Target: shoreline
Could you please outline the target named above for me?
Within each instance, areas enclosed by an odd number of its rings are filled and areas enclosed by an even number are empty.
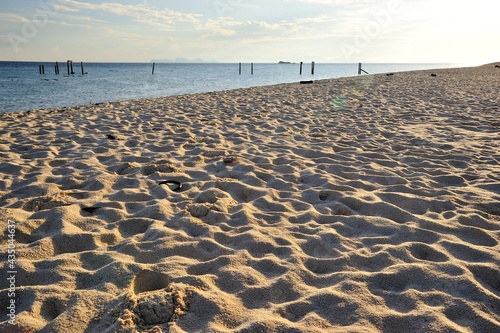
[[[14,299],[16,327],[40,332],[252,332],[429,332],[491,332],[500,329],[500,268],[500,96],[500,70],[492,64],[475,67],[424,70],[319,80],[311,84],[292,83],[210,92],[0,114],[0,219],[14,224],[15,263],[0,262],[2,271],[15,271],[15,297],[8,296],[8,288],[0,292],[0,314],[6,319],[8,306]],[[0,245],[6,250],[10,239],[3,236]],[[14,329],[4,318],[0,328]]]
[[[282,84],[298,82],[301,80],[308,80],[315,79],[314,75],[310,75],[306,73],[302,76],[296,75],[298,76],[294,79],[282,77],[284,83],[276,83],[262,84],[266,79],[257,75],[254,77],[252,74],[252,82],[254,79],[260,82],[253,84],[252,83],[252,87],[269,86],[277,84]],[[75,102],[68,99],[66,105],[61,104],[61,106],[53,106],[49,108],[67,107],[86,105],[92,103],[87,103],[88,101],[93,99],[97,102],[102,103],[110,102],[110,100],[104,100],[100,94],[96,92],[93,97],[88,96],[84,98],[89,100],[86,100],[81,103]],[[333,72],[330,73],[330,69],[325,72],[332,74],[333,77],[325,77],[325,73],[317,73],[316,77],[318,77],[322,80],[329,79],[334,79],[339,75],[342,77],[356,77],[356,67],[355,69],[356,64],[352,64],[352,71],[350,75],[346,75],[345,68],[339,68],[340,72],[339,73]],[[187,94],[193,94],[191,93],[179,93],[175,92],[179,87],[172,86],[166,89],[163,96],[144,97],[147,98],[159,98],[171,96],[175,96]],[[377,72],[376,67],[382,65],[390,66],[394,66],[398,67],[403,66],[394,72],[399,72],[399,70],[405,66],[414,65],[427,65],[425,64],[364,64],[367,66],[376,66],[373,70]],[[69,77],[62,75],[65,77],[63,78],[58,75],[47,74],[47,76],[44,75],[41,79],[50,80],[48,81],[54,80],[62,82]],[[28,109],[28,108],[24,106],[17,110],[4,111],[0,111],[1,113],[8,112],[23,112],[30,111],[47,108],[48,107],[32,107]],[[75,86],[74,80],[69,80],[72,82],[64,84],[69,84],[71,86],[67,88],[71,90],[76,89],[73,93],[79,96],[78,85]],[[238,83],[241,79],[245,80],[250,79],[246,75],[240,76],[237,75],[234,79]],[[233,90],[221,87],[213,87],[214,91],[220,91]],[[43,100],[48,93],[50,95],[54,93],[50,91],[42,93],[39,98]],[[157,74],[159,81],[163,82],[164,78],[158,71],[158,66],[156,75]],[[90,75],[89,78],[93,78],[99,80],[104,80],[106,77],[101,77]],[[127,100],[130,98],[118,98],[111,100],[113,102]],[[317,66],[324,66],[337,65],[341,66],[343,64],[317,64]],[[152,92],[156,89],[163,89],[156,86],[154,85],[150,87]],[[94,82],[95,85],[87,88],[91,90],[95,88],[97,84],[98,87],[98,82]],[[147,85],[152,83],[147,80],[140,83]],[[450,66],[450,64],[434,64],[432,65]],[[249,82],[240,82],[240,84],[246,86]],[[37,99],[31,101],[33,105],[37,104]],[[279,68],[279,64],[260,64],[263,65],[275,65]],[[137,91],[129,91],[130,94],[137,94]],[[212,64],[215,65],[219,65],[224,66],[228,64]],[[281,76],[284,73],[274,73]],[[134,65],[148,65],[146,64],[131,64]],[[227,82],[221,85],[223,86],[227,86]],[[45,105],[45,102],[42,102],[41,105]],[[152,81],[158,83],[156,79]],[[77,100],[82,100],[82,98],[77,98]],[[391,71],[391,69],[386,69],[384,70]],[[243,88],[234,88],[237,89],[245,89]],[[194,65],[192,64],[184,64],[187,65]],[[168,84],[168,81],[163,83]],[[156,95],[156,92],[151,94]],[[197,93],[204,93],[202,91]],[[9,108],[5,107],[5,109],[11,109]],[[105,64],[98,64],[101,65],[107,65]],[[206,65],[205,63],[200,65]],[[56,98],[55,94],[53,98]],[[186,90],[191,90],[189,89],[183,89]],[[60,93],[63,94],[62,90]],[[21,103],[19,106],[23,105]],[[198,87],[196,90],[201,87]],[[298,67],[297,70],[298,73]]]

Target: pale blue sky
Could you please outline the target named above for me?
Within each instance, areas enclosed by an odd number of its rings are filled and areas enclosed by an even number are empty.
[[[147,62],[152,59],[201,58],[205,60],[223,62],[276,62],[280,60],[292,61],[341,62],[437,62],[475,64],[500,61],[500,35],[499,3],[485,0],[466,1],[438,0],[194,0],[175,1],[171,0],[18,0],[12,1],[0,0],[0,60],[25,60],[50,61],[70,59],[88,61]]]

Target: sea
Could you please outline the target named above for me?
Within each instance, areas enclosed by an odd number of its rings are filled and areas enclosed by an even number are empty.
[[[358,64],[314,64],[314,74],[312,74],[312,63],[304,63],[300,74],[300,63],[245,63],[241,64],[235,63],[155,63],[153,72],[153,63],[83,63],[83,73],[81,62],[73,62],[73,70],[69,69],[67,61],[58,62],[60,74],[56,74],[56,62],[14,62],[0,61],[0,112],[19,111],[100,103],[131,99],[148,98],[217,91],[294,82],[305,80],[315,80],[354,76],[358,76]],[[370,74],[430,69],[459,67],[455,64],[397,64],[367,63],[362,65],[363,70]],[[43,74],[39,74],[42,64],[44,69]]]

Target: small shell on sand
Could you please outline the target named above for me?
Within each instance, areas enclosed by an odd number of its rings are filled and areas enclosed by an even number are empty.
[[[166,181],[162,181],[157,184],[162,185],[168,185],[172,191],[180,191],[183,187],[182,183],[181,183],[177,181],[172,180],[168,180]]]

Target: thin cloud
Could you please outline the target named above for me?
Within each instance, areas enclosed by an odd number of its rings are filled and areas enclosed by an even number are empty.
[[[304,39],[316,39],[339,34],[335,28],[335,20],[325,15],[315,17],[297,18],[290,20],[282,20],[278,22],[272,22],[251,20],[239,21],[226,17],[213,20],[209,20],[204,24],[200,24],[197,30],[210,32],[204,38],[232,37],[247,41],[277,40]]]
[[[96,23],[106,23],[106,21],[93,18],[92,18],[88,16],[77,15],[67,14],[58,14],[56,18],[69,20],[76,21],[80,21]]]
[[[54,5],[53,3],[53,8],[58,12],[79,12],[79,9],[75,8],[72,8],[68,6],[63,5],[56,3]]]
[[[121,16],[127,16],[133,19],[135,22],[155,27],[161,30],[172,30],[175,23],[182,22],[186,22],[197,23],[201,14],[188,13],[184,13],[168,9],[157,10],[146,5],[126,5],[118,3],[104,2],[106,3],[96,4],[82,2],[74,0],[58,0],[61,2],[65,3],[66,7],[73,10],[90,10],[97,11],[99,10]]]
[[[359,7],[368,6],[381,3],[379,2],[381,1],[369,0],[289,0],[287,1],[298,2],[303,2],[307,3],[318,4],[328,6],[332,6],[336,7],[340,6],[345,7]]]
[[[92,25],[86,24],[66,23],[68,22],[62,21],[49,20],[47,21],[40,21],[40,23],[45,23],[54,25],[58,25],[68,27],[74,27],[83,28],[87,30],[89,30],[93,29]],[[36,22],[37,21],[33,22],[36,23]]]
[[[4,21],[7,22],[14,22],[27,23],[31,21],[28,19],[19,15],[8,13],[0,13],[0,22]]]
[[[211,19],[207,20],[204,24],[200,24],[197,28],[197,30],[210,33],[204,37],[209,37],[210,35],[215,36],[233,36],[237,34],[237,28],[244,26],[249,24],[249,22],[241,21],[237,21],[229,18],[223,17],[224,18]]]

